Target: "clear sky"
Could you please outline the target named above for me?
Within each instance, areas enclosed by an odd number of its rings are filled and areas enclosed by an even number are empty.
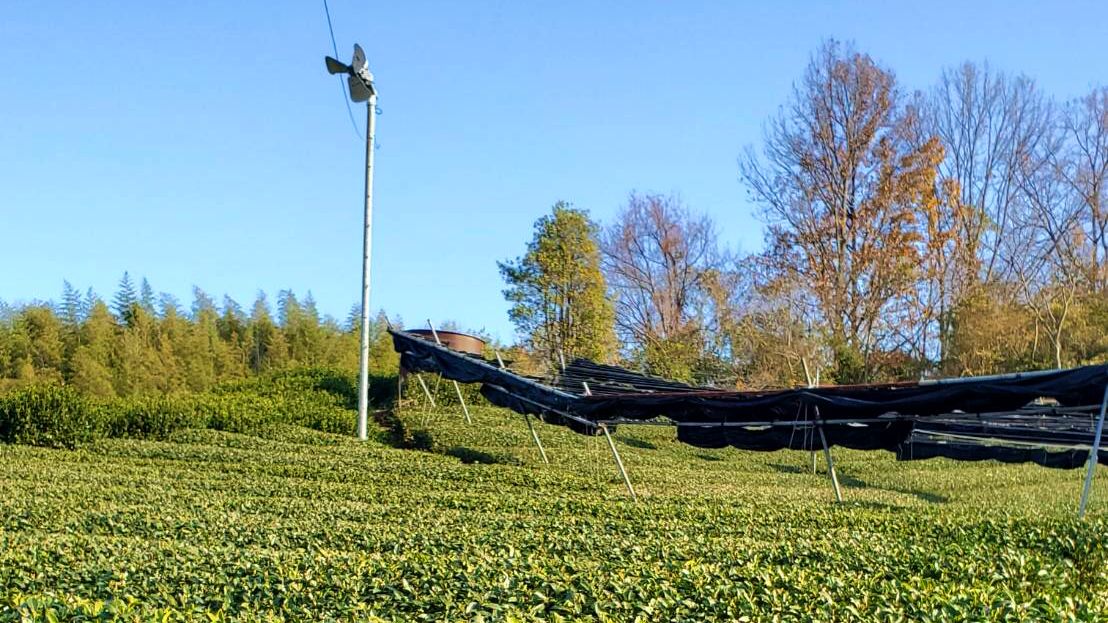
[[[356,40],[366,48],[380,91],[375,199],[372,306],[400,315],[408,325],[449,320],[511,339],[496,261],[521,254],[535,220],[560,198],[588,210],[603,223],[632,190],[679,193],[692,208],[713,215],[728,245],[746,251],[759,249],[762,234],[736,170],[743,146],[759,142],[763,122],[783,103],[813,49],[826,37],[849,40],[894,70],[906,90],[928,88],[944,66],[986,58],[998,69],[1026,73],[1061,100],[1108,81],[1108,2],[359,2],[332,0],[331,9],[340,55],[346,61]],[[332,51],[321,1],[59,2],[7,0],[0,16],[0,300],[57,299],[64,279],[110,298],[124,270],[189,303],[194,283],[215,295],[229,294],[248,307],[258,290],[312,292],[322,311],[343,319],[359,296],[364,142],[353,132],[336,79],[325,72],[322,57]],[[364,105],[354,115],[364,130]]]

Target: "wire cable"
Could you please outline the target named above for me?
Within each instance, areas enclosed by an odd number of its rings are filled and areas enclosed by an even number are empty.
[[[356,135],[360,140],[362,137],[362,133],[358,127],[353,114],[350,104],[350,100],[345,83],[341,75],[338,76],[341,90],[343,95],[343,100],[346,106],[349,118]],[[323,0],[326,18],[333,49],[334,58],[338,59],[337,44],[333,30],[332,21],[327,0]]]

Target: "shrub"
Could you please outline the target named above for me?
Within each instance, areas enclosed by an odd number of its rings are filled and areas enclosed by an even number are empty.
[[[119,400],[104,404],[101,409],[104,413],[106,435],[113,437],[126,437],[164,439],[175,431],[187,428],[203,428],[208,425],[204,415],[197,409],[194,399],[187,397],[144,397]]]
[[[71,388],[55,385],[32,385],[14,391],[0,397],[0,441],[40,446],[73,448],[78,444],[92,440],[102,433],[102,412]]]

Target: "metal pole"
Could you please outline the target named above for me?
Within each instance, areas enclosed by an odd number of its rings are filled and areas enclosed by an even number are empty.
[[[813,381],[806,358],[802,358],[802,362],[808,388],[811,388],[818,384],[818,380],[814,382]],[[813,474],[817,474],[817,457],[816,452],[813,448],[810,453],[811,470]],[[805,440],[808,441],[810,438],[810,428],[806,432]],[[818,377],[818,369],[817,371],[817,379]]]
[[[416,376],[418,381],[429,401],[431,406],[435,407],[436,405],[433,397],[421,375],[417,373]]]
[[[609,430],[605,424],[600,424],[599,426],[606,438],[626,486],[632,497],[633,501],[637,501],[637,496],[623,464],[621,458],[611,437]]]
[[[370,95],[367,102],[366,151],[365,198],[363,245],[360,353],[358,399],[358,410],[357,433],[360,440],[368,440],[368,392],[369,334],[370,277],[372,234],[372,187],[376,106],[377,97],[375,93]]]
[[[833,486],[837,503],[842,503],[842,497],[839,484],[836,473],[831,454],[823,429],[822,425],[818,425],[818,431],[822,443],[824,455],[828,466],[828,470]]]
[[[459,385],[456,380],[451,380],[456,391],[457,396],[462,407],[465,419],[467,424],[472,424],[472,419],[465,402]],[[430,319],[427,320],[428,324],[436,342],[440,347],[442,345],[437,332]]]
[[[1099,452],[1105,418],[1106,409],[1108,409],[1108,384],[1106,384],[1105,391],[1095,429],[1093,444],[1090,452],[1088,466],[1081,497],[1079,505],[1078,518],[1084,517],[1092,482],[1096,467],[1099,461]]]
[[[540,453],[542,459],[545,464],[549,464],[549,461],[542,444],[538,436],[531,418],[528,414],[524,414],[523,416],[529,428],[532,438]]]
[[[534,442],[538,449],[542,459],[545,464],[549,464],[549,461],[542,444],[538,436],[531,418],[528,414],[524,413],[523,416],[526,422]],[[493,350],[500,369],[504,370],[506,367],[498,350]]]

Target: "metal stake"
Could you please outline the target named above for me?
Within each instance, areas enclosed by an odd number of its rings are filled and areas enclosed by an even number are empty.
[[[545,464],[549,464],[549,461],[542,444],[538,436],[530,415],[524,413],[523,416],[531,434],[533,440],[538,449],[542,459]],[[502,358],[498,350],[493,350],[500,369],[504,370],[506,367]]]
[[[823,429],[822,425],[818,425],[818,430],[822,443],[824,456],[828,466],[828,471],[833,485],[836,501],[841,504],[843,501],[838,480],[830,451]]]
[[[451,380],[456,391],[457,396],[462,407],[465,419],[468,424],[472,424],[472,419],[468,410],[468,408],[465,402],[459,385],[456,380]],[[442,343],[439,338],[438,334],[429,318],[428,320],[428,324],[437,344],[442,347]]]
[[[609,431],[605,424],[600,424],[599,426],[606,438],[626,486],[631,495],[632,499],[637,502],[637,496],[623,464],[620,456],[613,441]]]
[[[1088,466],[1081,497],[1079,505],[1078,518],[1084,517],[1092,482],[1096,467],[1099,461],[1099,453],[1106,410],[1108,407],[1108,385],[1106,385],[1105,391],[1095,429],[1093,444],[1090,452]]]
[[[437,407],[434,399],[426,384],[421,375],[417,373],[416,376],[418,381],[429,401],[432,407]]]
[[[549,464],[549,461],[538,435],[531,418],[528,414],[524,414],[523,416],[527,424],[534,442],[538,449],[542,459],[545,464]]]

